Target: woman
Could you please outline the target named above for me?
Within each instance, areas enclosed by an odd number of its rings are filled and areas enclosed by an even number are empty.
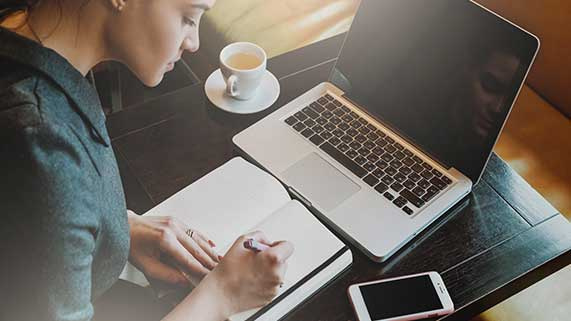
[[[276,294],[285,272],[287,259],[293,250],[289,242],[270,242],[259,232],[240,237],[223,259],[215,252],[212,241],[181,223],[169,218],[146,218],[127,211],[116,162],[104,123],[105,119],[97,95],[84,76],[100,61],[117,60],[127,65],[142,82],[149,86],[157,86],[185,50],[193,53],[199,47],[198,27],[202,14],[214,5],[214,0],[0,0],[0,213],[2,217],[0,254],[2,258],[0,309],[0,320],[90,320],[94,315],[93,302],[102,296],[115,282],[128,259],[149,277],[184,286],[187,281],[180,272],[158,258],[166,256],[201,282],[165,319],[170,320],[222,320],[235,313],[265,304]],[[247,236],[273,246],[269,250],[256,254],[243,248],[242,243]]]

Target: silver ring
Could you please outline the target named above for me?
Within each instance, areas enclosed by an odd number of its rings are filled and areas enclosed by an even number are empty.
[[[188,229],[187,228],[186,233],[191,239],[193,236],[194,231],[192,229]]]

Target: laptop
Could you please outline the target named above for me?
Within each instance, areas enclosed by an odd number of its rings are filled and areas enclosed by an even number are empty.
[[[362,0],[328,81],[319,84],[255,124],[233,137],[234,144],[251,159],[279,179],[290,191],[327,224],[376,262],[383,262],[468,194],[479,181],[497,139],[538,51],[539,41],[537,37],[471,1],[445,0],[420,1],[416,0]]]

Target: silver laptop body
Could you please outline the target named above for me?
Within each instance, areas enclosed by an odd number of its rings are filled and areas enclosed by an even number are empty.
[[[335,69],[341,77],[332,74],[329,82],[321,83],[234,137],[233,143],[249,157],[276,177],[326,223],[365,253],[372,261],[383,262],[469,193],[479,178],[536,54],[538,46],[537,38],[509,23],[510,27],[530,39],[531,48],[525,48],[526,58],[519,59],[519,69],[524,69],[518,79],[514,78],[502,101],[504,108],[484,150],[479,152],[478,173],[469,175],[448,161],[443,162],[433,150],[425,150],[418,134],[413,134],[371,112],[372,107],[360,102],[337,85],[345,81],[341,64],[349,65],[347,55],[361,49],[352,47],[351,40],[372,36],[363,34],[365,29],[383,28],[382,23],[371,21],[371,10],[393,15],[409,13],[411,19],[428,19],[428,13],[419,18],[413,12],[422,1],[406,0],[371,1],[363,0],[349,33]],[[475,13],[477,20],[481,14],[501,24],[501,28],[507,28],[505,20],[468,1],[460,9]],[[458,0],[436,0],[433,5],[434,10],[430,19],[434,19],[436,13],[447,14],[448,5]],[[350,126],[339,132],[340,123],[330,124],[333,116]],[[485,97],[498,97],[497,82],[490,79],[495,96],[486,92]],[[353,64],[367,64],[368,60],[355,60]],[[351,148],[339,150],[341,143]],[[396,49],[392,53],[387,49],[387,56],[398,53]],[[359,24],[369,26],[359,30]],[[384,19],[377,14],[375,21]],[[386,41],[382,47],[390,48]],[[361,86],[357,80],[354,86]],[[400,26],[399,31],[407,26]]]

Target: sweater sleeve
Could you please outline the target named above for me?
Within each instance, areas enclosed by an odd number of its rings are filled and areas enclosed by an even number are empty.
[[[13,320],[79,321],[91,319],[93,314],[91,300],[92,278],[91,271],[98,227],[97,213],[92,213],[88,210],[93,207],[94,197],[82,169],[90,161],[80,141],[69,127],[40,121],[31,125],[0,129],[0,175],[2,181],[0,188],[1,241],[0,250],[1,263],[0,320]]]

